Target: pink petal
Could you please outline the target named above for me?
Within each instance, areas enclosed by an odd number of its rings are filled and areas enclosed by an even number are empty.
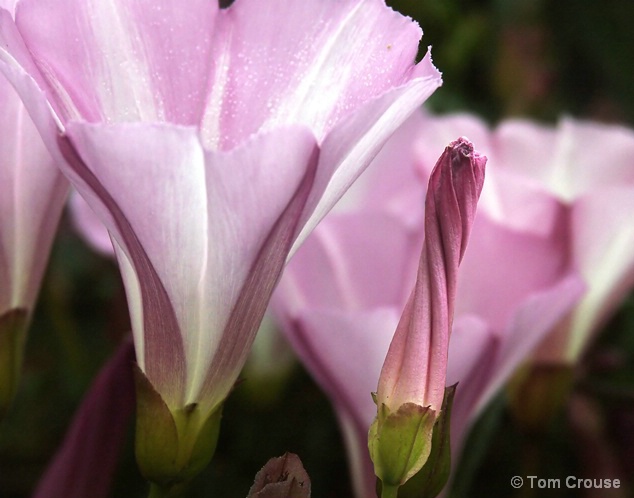
[[[107,256],[114,256],[114,251],[108,231],[95,214],[90,207],[77,192],[72,192],[70,197],[69,204],[71,217],[76,229],[91,248],[100,254]]]
[[[450,344],[447,372],[447,385],[459,382],[452,412],[452,449],[458,456],[471,425],[497,392],[508,380],[511,375],[576,304],[584,291],[584,285],[578,275],[571,274],[555,284],[525,295],[521,302],[516,304],[504,327],[496,330],[478,316],[472,315],[463,315],[456,319]]]
[[[478,150],[491,161],[492,147],[489,128],[485,122],[475,116],[467,114],[454,114],[443,116],[434,116],[426,112],[421,112],[416,140],[414,144],[415,152],[412,163],[424,172],[424,177],[428,177],[436,163],[438,158],[442,153],[446,144],[454,140],[457,135],[464,136],[477,146]],[[487,179],[484,189],[489,181],[489,171],[487,171]]]
[[[580,196],[601,188],[620,185],[634,185],[634,171],[632,159],[634,155],[634,132],[623,127],[567,119],[563,119],[556,128],[548,128],[528,122],[510,121],[501,126],[496,133],[498,141],[500,167],[505,168],[547,187],[550,192],[565,201],[571,201]]]
[[[207,187],[209,197],[210,241],[209,257],[203,294],[207,299],[203,312],[207,314],[208,323],[222,327],[223,332],[213,356],[206,356],[202,346],[208,347],[209,339],[201,339],[197,361],[201,374],[205,374],[203,394],[216,393],[216,398],[209,403],[222,401],[232,387],[245,361],[299,228],[298,221],[314,181],[319,152],[313,136],[302,128],[290,128],[272,131],[255,137],[245,145],[227,153],[207,154],[213,167],[208,170]]]
[[[474,315],[464,315],[456,318],[453,328],[449,346],[446,385],[450,386],[458,383],[451,416],[451,444],[454,457],[453,465],[455,469],[455,459],[460,453],[463,441],[467,436],[470,425],[475,419],[474,409],[479,400],[481,395],[494,375],[493,366],[498,353],[501,339],[499,332],[490,328],[488,324],[479,317]]]
[[[634,226],[632,222],[634,214],[634,188],[629,186],[615,186],[611,188],[603,188],[580,197],[573,205],[572,223],[574,236],[574,260],[588,287],[587,291],[577,308],[570,323],[569,338],[566,349],[563,353],[564,358],[572,361],[579,357],[589,344],[592,337],[620,304],[634,284]]]
[[[382,0],[342,0],[334,3],[321,0],[267,0],[237,0],[231,7],[220,12],[218,29],[215,34],[213,59],[219,62],[202,126],[206,146],[229,148],[251,133],[293,123],[301,123],[311,128],[320,142],[334,124],[365,102],[409,81],[413,76],[413,64],[422,32],[415,23],[386,7]]]
[[[7,80],[0,76],[0,172],[0,311],[15,307],[26,307],[31,309],[34,305],[68,189],[68,185],[42,141],[36,128],[27,113],[18,95]]]
[[[368,428],[357,425],[353,419],[349,417],[345,410],[335,405],[334,407],[339,423],[348,456],[354,496],[361,498],[373,497],[376,492],[376,477],[374,473],[374,467],[369,454],[368,447]]]
[[[456,318],[452,331],[449,348],[446,385],[460,384],[460,397],[465,397],[470,390],[465,388],[462,384],[471,382],[473,373],[478,369],[488,368],[490,366],[480,361],[498,340],[497,336],[484,320],[474,315],[463,315]]]
[[[387,211],[406,221],[416,231],[422,224],[425,191],[430,172],[421,173],[417,167],[419,159],[417,141],[426,125],[422,112],[414,112],[402,126],[392,135],[364,173],[354,182],[334,208],[338,212],[361,210],[365,212]],[[434,161],[441,154],[437,153]]]
[[[543,236],[529,232],[517,231],[491,219],[485,212],[479,212],[475,220],[469,246],[459,272],[456,310],[456,314],[476,314],[481,317],[495,330],[503,330],[513,312],[526,296],[534,292],[553,285],[569,270],[570,260],[570,246],[568,213],[552,199],[559,211],[558,222]]]
[[[365,104],[358,110],[336,125],[324,139],[319,169],[314,188],[302,218],[303,229],[293,249],[292,254],[317,224],[342,196],[374,158],[388,139],[412,113],[441,83],[440,75],[431,63],[429,52],[417,67],[426,75],[415,79],[403,86],[389,91],[382,96]]]
[[[74,0],[67,2],[23,0],[16,12],[16,22],[29,50],[22,50],[21,43],[12,43],[8,51],[34,76],[64,120],[81,118],[90,121],[164,121],[201,126],[205,147],[229,149],[254,132],[297,123],[309,126],[321,141],[334,125],[360,106],[388,91],[417,80],[431,80],[418,105],[439,85],[440,77],[429,61],[413,66],[422,30],[412,21],[392,11],[380,0],[343,0],[335,6],[319,0],[300,1],[270,0],[264,4],[253,0],[239,0],[227,9],[218,11],[216,2],[197,0],[183,10],[178,0],[94,2]],[[20,35],[11,32],[10,39],[21,39]]]
[[[459,134],[468,137],[488,158],[487,177],[479,204],[479,212],[487,212],[490,217],[514,229],[533,233],[543,236],[550,233],[557,221],[558,207],[555,201],[556,197],[536,178],[529,178],[526,167],[535,172],[551,162],[552,153],[549,149],[549,145],[553,140],[552,133],[540,127],[519,121],[506,121],[496,131],[492,131],[486,123],[476,116],[465,114],[454,114],[445,116],[424,115],[416,143],[416,153],[414,161],[425,174],[429,174],[443,145]],[[536,142],[544,145],[540,147],[533,147]]]
[[[18,1],[19,0],[0,0],[0,9],[5,9],[11,13],[12,14],[13,14],[15,10],[15,6]]]
[[[531,121],[515,120],[509,120],[501,123],[499,127],[493,132],[493,138],[495,150],[495,163],[497,169],[523,178],[524,185],[540,186],[544,189],[554,172],[553,168],[557,155],[557,137],[554,129]]]
[[[383,307],[368,311],[350,312],[331,310],[307,309],[297,317],[288,318],[292,324],[288,337],[295,350],[321,386],[333,400],[357,425],[365,430],[367,443],[367,431],[376,412],[376,407],[370,394],[376,390],[381,367],[399,317],[397,308]]]
[[[0,6],[0,68],[7,78],[13,84],[20,94],[25,104],[31,113],[32,117],[36,115],[31,111],[28,100],[34,97],[27,98],[25,93],[29,93],[33,94],[33,89],[27,90],[28,87],[46,88],[46,81],[36,64],[30,51],[26,46],[22,35],[15,24],[13,16],[13,8],[6,10]],[[34,81],[28,82],[22,82],[25,78],[23,77],[28,74],[27,78]],[[38,119],[34,119],[37,125]]]
[[[200,120],[205,97],[204,93],[212,59],[210,41],[218,8],[215,1],[191,0],[184,9],[181,2],[172,0],[118,0],[105,2],[97,1],[71,0],[61,2],[54,0],[22,0],[17,9],[16,24],[46,80],[45,88],[64,119],[81,118],[90,121],[168,121],[181,124],[197,124]]]
[[[557,284],[540,292],[532,294],[517,308],[503,333],[499,352],[492,368],[492,375],[487,387],[481,394],[477,404],[471,415],[475,417],[521,363],[536,347],[539,343],[574,307],[579,301],[585,290],[585,286],[581,278],[576,274],[572,273]]]
[[[345,308],[352,311],[367,309],[379,306],[403,306],[407,298],[406,290],[408,281],[413,286],[418,255],[420,251],[420,237],[416,232],[408,230],[398,218],[386,213],[370,213],[366,215],[342,215],[328,220],[307,240],[289,264],[277,292],[284,295],[286,306],[293,311],[307,305],[314,308]]]
[[[187,275],[200,275],[207,246],[205,214],[206,210],[205,175],[205,159],[194,129],[159,126],[136,125],[104,126],[69,123],[67,134],[80,157],[74,158],[72,151],[68,154],[72,168],[65,171],[81,194],[110,231],[119,250],[118,254],[133,316],[133,328],[139,364],[155,387],[165,396],[167,404],[179,402],[185,380],[185,352],[180,330],[190,318],[185,300],[197,291],[187,279]],[[182,240],[187,240],[188,257],[183,257]],[[157,223],[163,230],[156,230]]]
[[[66,172],[72,175],[79,191],[108,227],[120,249],[118,253],[136,322],[134,327],[139,363],[155,386],[165,386],[161,393],[169,392],[173,403],[195,402],[213,357],[221,349],[229,366],[218,362],[213,374],[227,374],[222,381],[230,384],[241,366],[236,363],[246,352],[258,325],[224,333],[236,304],[252,291],[253,279],[262,278],[267,285],[275,283],[281,266],[269,251],[278,249],[284,261],[286,254],[283,239],[294,236],[298,214],[294,210],[303,208],[303,201],[289,211],[288,206],[317,157],[313,136],[304,129],[285,129],[255,137],[243,146],[228,152],[204,152],[194,129],[160,125],[135,124],[102,126],[70,123],[68,134],[88,167]],[[223,333],[237,344],[241,335],[246,333],[244,348],[227,353],[221,339]],[[265,286],[260,293],[250,303],[257,308],[268,298]],[[143,322],[160,318],[169,322],[155,328]],[[230,385],[215,390],[229,390]],[[173,379],[180,370],[182,377]]]

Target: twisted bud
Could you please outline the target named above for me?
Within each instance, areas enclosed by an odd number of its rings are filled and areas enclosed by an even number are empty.
[[[381,480],[385,496],[396,496],[396,490],[422,468],[430,454],[434,426],[441,415],[445,386],[448,347],[452,323],[459,265],[465,252],[483,183],[486,158],[475,152],[472,144],[464,138],[459,138],[447,147],[439,159],[430,177],[425,205],[425,236],[415,286],[406,305],[389,348],[380,376],[375,400],[379,411],[369,433],[369,447],[376,474]]]

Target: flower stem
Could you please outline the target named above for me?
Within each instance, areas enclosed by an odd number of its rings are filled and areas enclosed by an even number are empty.
[[[381,498],[397,498],[399,485],[388,485],[384,483],[382,485]]]
[[[150,483],[150,488],[148,498],[181,498],[184,494],[185,488],[186,490],[186,485],[178,485],[167,487],[161,486],[154,483]]]

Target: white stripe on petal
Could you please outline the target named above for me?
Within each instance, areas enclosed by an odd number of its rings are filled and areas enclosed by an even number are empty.
[[[165,121],[165,115],[162,102],[159,96],[153,92],[152,76],[149,61],[140,35],[133,22],[134,17],[121,11],[122,7],[118,6],[115,0],[90,0],[90,4],[85,12],[95,38],[94,46],[104,47],[104,64],[92,69],[98,73],[92,80],[103,82],[97,88],[105,119],[119,122],[126,121]]]

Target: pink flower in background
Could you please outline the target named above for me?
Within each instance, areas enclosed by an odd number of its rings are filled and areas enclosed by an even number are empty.
[[[7,408],[17,386],[27,326],[34,307],[68,189],[68,183],[57,168],[26,111],[18,95],[7,80],[0,75],[0,415]],[[0,0],[0,6],[13,11],[13,1]]]
[[[41,140],[37,131],[15,91],[4,78],[0,78],[0,174],[0,315],[11,309],[23,308],[32,313],[68,189],[68,183],[59,171]]]
[[[43,143],[19,96],[3,76],[0,81],[0,180],[0,315],[11,309],[24,308],[32,312],[68,188],[68,184],[59,171]],[[13,11],[15,1],[0,0],[0,7]]]
[[[331,214],[318,228],[289,265],[274,297],[274,306],[280,322],[300,357],[332,400],[342,427],[350,458],[356,495],[360,497],[374,496],[374,474],[366,446],[367,431],[377,410],[369,394],[374,389],[394,331],[416,274],[418,252],[423,236],[423,202],[426,180],[426,158],[431,157],[433,148],[437,157],[447,141],[446,134],[434,145],[430,142],[436,138],[433,119],[415,115],[390,141],[344,203],[343,212]],[[552,223],[538,228],[505,225],[483,209],[476,215],[467,251],[459,270],[454,325],[449,347],[447,371],[447,386],[459,381],[452,414],[452,443],[454,458],[458,455],[470,424],[499,388],[553,326],[567,314],[579,298],[583,285],[569,266],[566,210],[554,198],[543,196],[543,208],[552,209]],[[468,129],[453,132],[468,135],[488,157],[487,178],[495,167],[495,151]],[[481,204],[488,188],[485,183]]]
[[[539,362],[573,365],[634,284],[634,132],[623,127],[563,118],[556,127],[548,127],[527,121],[511,120],[501,123],[493,132],[479,119],[464,114],[430,119],[426,122],[427,136],[419,144],[421,167],[429,172],[433,164],[433,143],[461,130],[482,145],[483,150],[490,151],[491,170],[480,204],[491,218],[513,229],[540,235],[550,234],[567,239],[565,250],[568,265],[581,274],[588,289],[567,321],[548,337],[537,353]]]
[[[276,281],[287,258],[381,148],[386,139],[441,82],[428,56],[417,65],[413,63],[421,33],[418,25],[390,10],[381,0],[269,0],[239,0],[225,11],[209,0],[180,1],[24,0],[18,4],[15,22],[3,11],[0,27],[3,69],[19,90],[50,148],[67,159],[64,172],[110,232],[127,290],[139,367],[172,410],[196,403],[203,412],[214,410],[228,394],[243,364]]]

